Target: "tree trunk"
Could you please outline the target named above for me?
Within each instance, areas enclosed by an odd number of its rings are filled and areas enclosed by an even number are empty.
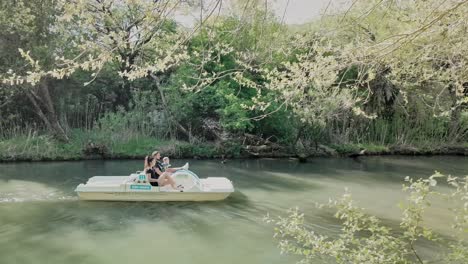
[[[306,162],[309,155],[307,150],[306,149],[303,144],[301,138],[303,134],[304,128],[305,130],[305,125],[301,125],[299,129],[294,143],[294,150],[300,162]]]
[[[175,125],[175,127],[185,135],[186,135],[191,143],[192,140],[192,135],[190,131],[188,130],[183,126],[174,118],[173,117],[168,107],[168,106],[164,93],[160,84],[159,78],[154,74],[150,72],[150,77],[154,80],[157,88],[160,94],[161,99],[164,110],[169,120],[168,121]],[[175,135],[172,133],[173,131],[171,130],[171,137],[175,139]]]
[[[25,92],[27,96],[34,108],[36,113],[42,121],[46,126],[47,130],[52,133],[55,138],[62,142],[68,142],[69,139],[63,127],[60,123],[54,108],[54,106],[50,96],[49,89],[49,83],[47,79],[43,79],[37,86],[33,87]]]

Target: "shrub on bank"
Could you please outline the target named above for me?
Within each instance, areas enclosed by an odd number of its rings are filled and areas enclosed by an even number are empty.
[[[122,136],[118,131],[114,134],[96,129],[98,130],[72,130],[69,135],[71,140],[67,143],[60,142],[46,134],[33,133],[18,135],[11,138],[0,140],[0,161],[7,161],[30,160],[36,161],[43,160],[68,160],[114,158],[142,158],[155,150],[159,150],[163,155],[175,158],[232,158],[249,157],[243,150],[242,144],[235,141],[226,141],[221,144],[207,141],[195,143],[168,140],[155,137],[150,137],[137,133],[129,133]],[[387,146],[365,143],[367,144],[334,144],[328,145],[341,155],[348,155],[358,153],[362,150],[366,150],[366,155],[391,154],[415,155],[446,154],[468,155],[468,147],[466,143],[455,146],[433,145],[426,143],[416,147],[404,145]]]
[[[377,154],[382,153],[387,153],[389,152],[389,148],[387,146],[371,144],[332,144],[331,147],[336,150],[339,154],[343,155],[355,153],[359,153],[362,150],[366,150],[367,153]]]
[[[9,139],[0,140],[0,160],[8,161],[23,160],[72,160],[92,158],[121,158],[143,157],[161,146],[168,144],[168,142],[153,138],[144,137],[140,135],[136,135],[122,141],[113,141],[111,135],[98,131],[91,131],[73,130],[70,136],[70,141],[67,143],[62,143],[47,135],[29,134],[31,135],[22,135]]]

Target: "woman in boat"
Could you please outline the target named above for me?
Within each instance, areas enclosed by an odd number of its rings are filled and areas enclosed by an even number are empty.
[[[170,174],[161,172],[158,166],[157,161],[156,159],[150,156],[146,156],[145,159],[144,170],[146,174],[148,182],[153,186],[164,186],[170,184],[173,189],[178,189],[175,185],[175,184],[174,180],[170,177]]]
[[[184,169],[187,170],[188,168],[188,163],[186,163],[183,167],[171,168],[168,167],[169,160],[168,156],[163,158],[167,160],[165,161],[161,161],[161,155],[159,151],[154,151],[152,154],[152,156],[155,160],[156,158],[156,165],[155,169],[159,169],[159,172],[163,173],[165,172],[170,174],[168,175],[171,175],[178,170]]]

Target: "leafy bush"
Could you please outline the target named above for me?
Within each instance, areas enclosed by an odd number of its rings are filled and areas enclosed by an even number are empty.
[[[176,156],[181,158],[184,157],[192,157],[196,156],[202,158],[212,158],[216,156],[217,156],[218,150],[215,145],[208,144],[202,145],[198,145],[186,143],[177,143],[176,146],[175,150],[176,152]]]
[[[115,112],[106,112],[96,123],[96,128],[106,133],[115,140],[124,140],[128,137],[139,135],[149,137],[162,137],[168,132],[168,125],[166,121],[166,118],[158,106],[158,103],[154,94],[150,91],[133,92],[133,101],[129,106],[129,110],[126,110],[122,107],[118,107]]]
[[[276,224],[275,236],[279,241],[279,246],[282,252],[302,256],[302,263],[314,263],[317,259],[332,258],[338,263],[427,263],[414,247],[415,243],[421,240],[428,240],[441,245],[448,245],[447,252],[439,252],[445,263],[465,263],[468,258],[468,248],[466,239],[468,230],[468,176],[462,178],[446,177],[437,172],[427,179],[419,179],[415,181],[408,177],[404,180],[408,183],[402,189],[409,193],[406,202],[402,207],[403,212],[399,230],[393,230],[385,225],[376,217],[365,213],[363,209],[356,206],[349,193],[345,193],[339,200],[332,200],[327,204],[317,206],[320,208],[325,207],[337,210],[334,217],[342,221],[341,233],[336,237],[331,237],[317,233],[304,222],[304,214],[299,212],[298,209],[291,210],[288,216],[275,219],[267,217],[266,221]],[[454,219],[452,225],[454,235],[450,238],[439,236],[432,230],[424,225],[424,213],[430,205],[429,199],[435,196],[444,198],[452,207],[451,211]],[[450,193],[435,190],[438,178],[446,178],[448,185],[452,188]]]
[[[237,158],[241,156],[242,145],[240,143],[233,141],[227,141],[223,143],[221,151],[223,156],[224,155],[227,158],[232,157]]]

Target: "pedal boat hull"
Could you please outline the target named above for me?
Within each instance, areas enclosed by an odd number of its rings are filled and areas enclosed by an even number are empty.
[[[95,176],[89,179],[87,183],[78,185],[75,190],[81,200],[98,201],[144,201],[153,202],[176,201],[217,201],[226,199],[230,194],[234,192],[234,188],[231,181],[223,177],[209,177],[205,179],[199,179],[197,175],[188,170],[181,170],[173,174],[173,178],[177,185],[183,185],[183,192],[173,189],[169,186],[159,187],[150,185],[146,180],[146,175],[139,173],[132,174],[129,176]]]

